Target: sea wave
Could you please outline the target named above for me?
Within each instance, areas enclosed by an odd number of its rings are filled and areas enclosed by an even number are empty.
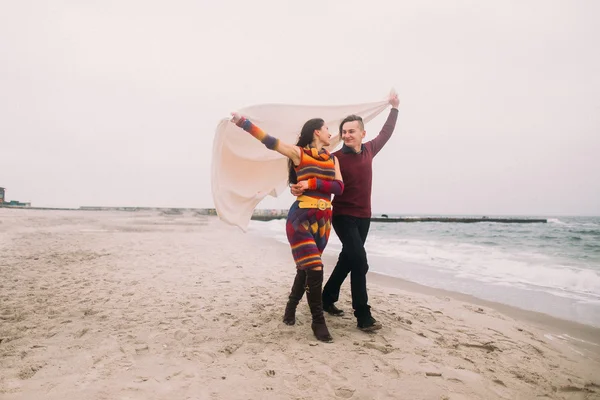
[[[537,228],[514,226],[507,227],[499,225],[488,228],[472,226],[423,224],[417,229],[411,224],[383,224],[379,227],[372,228],[366,246],[369,256],[382,257],[399,261],[386,264],[385,271],[377,271],[378,265],[371,266],[373,271],[410,279],[406,271],[399,270],[405,262],[427,266],[429,271],[452,277],[452,280],[461,279],[496,285],[514,286],[523,289],[543,292],[580,301],[596,301],[600,299],[600,265],[595,241],[581,240],[586,235],[574,234],[572,226],[579,222],[556,220],[565,227],[555,228],[543,226]],[[251,230],[271,237],[283,243],[287,243],[285,232],[285,219],[266,222],[251,221]],[[335,257],[341,249],[341,243],[333,232],[325,253]],[[396,271],[388,265],[395,265]]]

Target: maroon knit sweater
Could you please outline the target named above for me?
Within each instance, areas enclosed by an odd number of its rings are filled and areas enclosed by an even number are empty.
[[[344,145],[342,148],[334,153],[339,162],[341,172],[344,184],[344,192],[340,195],[335,195],[332,203],[333,207],[333,215],[347,215],[362,218],[370,218],[372,214],[371,207],[372,177],[372,161],[376,154],[380,151],[390,138],[394,130],[398,114],[398,109],[392,108],[387,120],[379,134],[372,140],[362,144],[362,149],[360,153],[356,153],[353,149]]]

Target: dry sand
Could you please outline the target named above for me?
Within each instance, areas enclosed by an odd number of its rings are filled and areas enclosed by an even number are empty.
[[[385,327],[376,334],[359,332],[352,317],[326,317],[335,342],[326,345],[315,340],[310,329],[310,317],[305,300],[300,304],[297,325],[289,328],[280,321],[295,270],[287,246],[251,236],[214,218],[187,213],[180,215],[150,212],[47,211],[0,209],[0,400],[33,399],[473,399],[600,399],[600,360],[598,347],[563,335],[583,328],[567,322],[547,326],[503,313],[494,308],[455,299],[446,292],[419,293],[402,289],[391,280],[369,279],[370,297],[375,316]],[[349,312],[349,284],[345,282],[339,306]],[[585,327],[586,338],[597,335],[599,330]],[[333,266],[328,262],[326,276]]]

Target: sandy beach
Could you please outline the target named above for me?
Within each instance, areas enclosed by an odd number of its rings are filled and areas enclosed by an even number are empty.
[[[346,311],[345,318],[326,316],[334,343],[319,343],[311,333],[309,309],[304,299],[299,307],[296,327],[286,326],[280,321],[295,271],[288,246],[253,236],[211,217],[187,213],[134,212],[52,211],[0,209],[0,400],[33,399],[452,399],[600,399],[600,330],[447,292],[424,288],[381,276],[369,276],[370,301],[375,318],[383,323],[383,329],[371,335],[358,330],[350,311],[349,282],[345,282],[339,307]],[[334,260],[327,259],[326,276],[331,272]]]

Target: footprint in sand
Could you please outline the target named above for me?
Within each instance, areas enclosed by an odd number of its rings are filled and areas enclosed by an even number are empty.
[[[202,363],[207,364],[212,364],[214,361],[216,357],[212,354],[207,352],[191,351],[192,352],[187,351],[189,352],[184,352],[183,355],[186,359],[191,360],[196,360]]]
[[[38,370],[39,370],[44,366],[40,365],[28,365],[21,369],[19,373],[18,372],[18,377],[23,380],[29,379],[30,378],[34,376]]]
[[[179,330],[177,330],[174,335],[174,336],[176,340],[180,340],[184,339],[187,335],[187,332]]]
[[[364,341],[363,346],[364,347],[377,350],[384,354],[386,354],[390,353],[394,351],[394,348],[390,345],[389,344],[385,345],[380,344],[371,342],[365,342]]]
[[[228,345],[220,351],[224,353],[228,356],[232,354],[239,349],[240,346],[241,348],[241,344],[239,343],[234,343],[229,345]]]
[[[141,355],[141,354],[145,354],[149,352],[149,348],[148,345],[145,345],[137,347],[135,349],[136,354]]]
[[[85,328],[75,333],[74,335],[76,338],[80,338],[86,334],[89,330],[89,328]]]
[[[251,370],[256,371],[263,369],[266,365],[266,363],[264,361],[260,360],[253,360],[246,363],[247,367]]]
[[[355,389],[350,388],[346,387],[337,387],[334,392],[336,396],[337,397],[349,399],[349,398],[353,397],[354,393],[355,393]]]
[[[307,390],[311,388],[312,382],[306,376],[302,375],[301,375],[296,378],[296,384],[299,390]]]

